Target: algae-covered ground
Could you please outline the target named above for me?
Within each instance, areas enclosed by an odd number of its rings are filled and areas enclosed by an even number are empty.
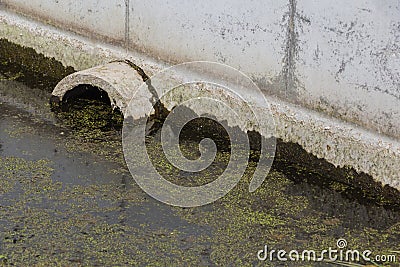
[[[400,209],[389,199],[367,198],[368,194],[352,197],[345,193],[349,185],[337,182],[325,184],[304,179],[305,173],[312,178],[315,171],[308,169],[308,161],[289,172],[282,162],[290,162],[290,158],[278,158],[261,188],[251,194],[247,189],[256,163],[250,160],[246,173],[239,184],[223,198],[206,206],[194,208],[181,208],[168,206],[151,198],[138,187],[132,178],[124,162],[121,141],[121,117],[104,102],[93,99],[82,99],[75,102],[62,112],[53,114],[54,120],[48,120],[49,105],[44,105],[34,112],[27,112],[17,104],[24,96],[12,96],[15,101],[11,101],[6,94],[0,94],[0,261],[3,265],[20,266],[364,266],[399,266],[400,248]],[[346,249],[357,250],[371,250],[374,255],[395,255],[397,262],[369,262],[347,263],[343,262],[279,261],[275,255],[273,260],[260,261],[256,254],[267,245],[270,250],[314,250],[318,252],[331,248],[337,249],[337,239],[345,239],[347,243]],[[212,167],[198,175],[188,175],[175,169],[162,155],[157,131],[146,139],[148,153],[159,171],[168,176],[171,181],[188,185],[204,184],[213,180],[223,171],[229,159],[229,148],[220,136],[220,150]],[[197,124],[202,121],[197,121],[182,134],[182,149],[188,157],[195,157],[198,153]],[[212,123],[204,122],[211,127],[211,136],[217,134]],[[4,79],[3,86],[18,86]]]

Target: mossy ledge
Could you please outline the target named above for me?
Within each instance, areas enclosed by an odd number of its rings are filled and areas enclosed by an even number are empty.
[[[304,150],[300,145],[293,143],[286,143],[278,138],[277,149],[274,163],[272,167],[286,174],[297,182],[305,182],[318,185],[325,188],[329,188],[335,191],[339,192],[347,198],[357,200],[364,205],[375,205],[382,206],[388,209],[396,210],[400,210],[400,192],[394,188],[376,181],[369,175],[364,173],[360,173],[348,166],[342,167],[337,167],[323,159],[320,159]]]
[[[49,92],[51,92],[59,81],[66,76],[75,72],[75,70],[71,67],[65,67],[58,61],[53,58],[47,58],[42,54],[38,54],[34,49],[22,46],[8,41],[8,40],[0,38],[0,72],[8,78],[11,78],[23,83],[31,87],[35,87],[43,89]]]

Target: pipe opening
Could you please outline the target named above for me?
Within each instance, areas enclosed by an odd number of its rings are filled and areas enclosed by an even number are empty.
[[[81,84],[66,92],[62,99],[62,102],[67,105],[71,102],[75,101],[78,99],[80,99],[97,100],[105,104],[111,104],[110,98],[108,96],[107,92],[102,89],[92,85],[88,84]]]
[[[94,131],[121,131],[123,124],[123,116],[119,108],[111,105],[111,101],[106,91],[100,88],[86,84],[81,84],[66,92],[61,101],[56,108],[53,107],[58,119],[65,125],[81,133],[88,135],[85,137],[90,137],[90,133]]]

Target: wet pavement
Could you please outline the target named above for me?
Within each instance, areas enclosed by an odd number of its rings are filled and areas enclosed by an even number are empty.
[[[374,255],[397,255],[397,262],[378,263],[387,266],[399,266],[400,251],[400,211],[345,197],[337,190],[301,181],[292,175],[275,168],[269,173],[262,187],[253,193],[248,193],[248,186],[255,163],[250,161],[247,171],[239,185],[227,195],[213,204],[196,208],[179,208],[162,204],[148,196],[135,184],[124,162],[120,131],[113,129],[82,129],[83,125],[72,128],[52,113],[48,104],[49,93],[42,90],[29,88],[15,81],[0,81],[0,260],[4,265],[31,266],[244,266],[360,266],[343,262],[279,261],[275,255],[273,260],[260,261],[257,257],[257,252],[266,246],[276,250],[314,250],[319,252],[330,247],[337,249],[337,239],[347,240],[346,249],[371,250]],[[188,177],[185,173],[175,172],[160,154],[160,145],[155,135],[147,138],[148,153],[159,170],[169,176],[172,181],[179,183],[183,180],[190,183],[207,182],[217,177],[225,165],[230,153],[219,150],[214,167],[200,175]],[[182,145],[189,152],[198,144],[189,138]],[[360,264],[375,266],[372,262],[361,261]]]

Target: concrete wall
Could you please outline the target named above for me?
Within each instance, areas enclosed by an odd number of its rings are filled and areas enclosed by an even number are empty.
[[[105,38],[107,42],[114,41],[125,42],[125,4],[124,0],[101,1],[97,0],[84,1],[66,0],[28,0],[0,0],[0,2],[28,16],[40,19],[50,24],[60,26],[65,29],[71,30],[83,34],[98,38]]]
[[[27,15],[64,28],[107,42],[114,42],[168,62],[179,62],[195,60],[206,60],[222,62],[239,69],[250,76],[264,90],[285,100],[353,122],[400,139],[400,2],[396,0],[381,1],[377,0],[336,1],[298,0],[275,1],[271,0],[245,1],[222,0],[218,1],[205,0],[201,1],[165,0],[140,1],[134,0],[88,0],[84,1],[66,0],[2,0],[3,4]]]

